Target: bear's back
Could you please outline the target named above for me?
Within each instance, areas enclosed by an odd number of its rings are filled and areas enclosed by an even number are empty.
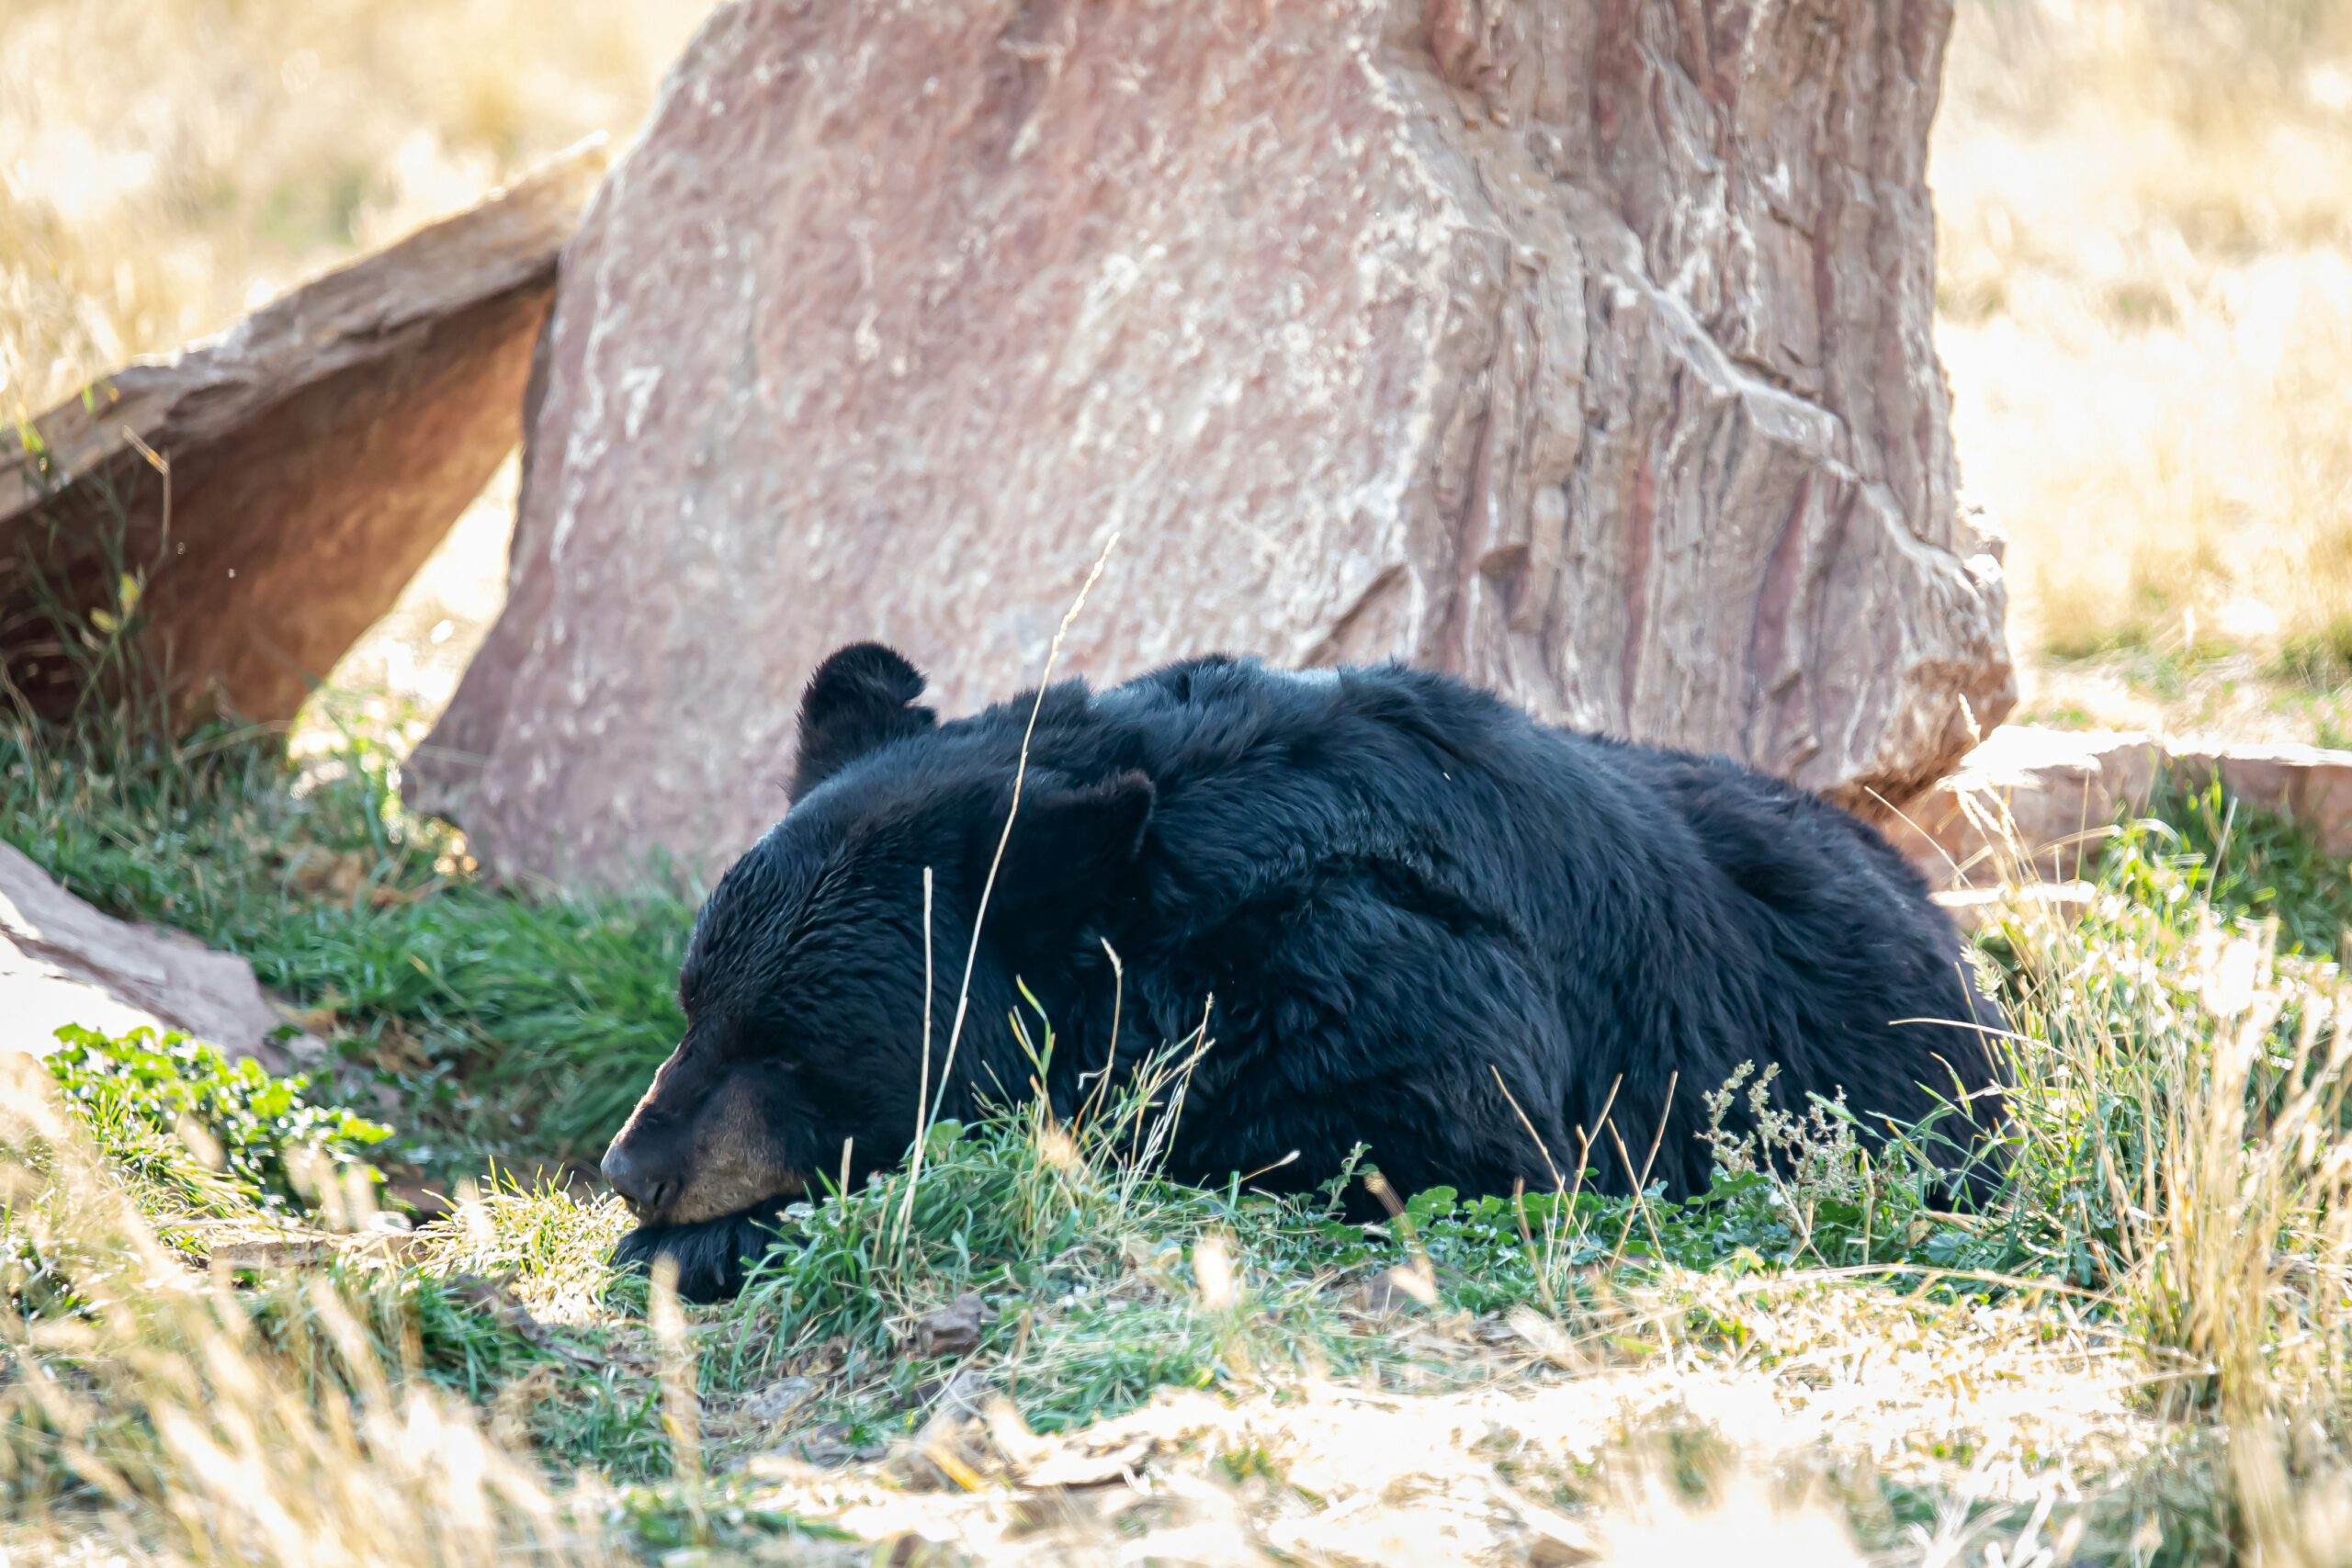
[[[1735,761],[1551,727],[1452,677],[1390,665],[1292,673],[1214,656],[1170,665],[1098,694],[1075,682],[1022,696],[906,745],[908,754],[939,748],[1008,774],[1029,734],[1032,785],[1082,788],[1128,770],[1147,774],[1156,794],[1142,849],[1098,933],[1125,960],[1129,1028],[1169,1041],[1199,1025],[1204,997],[1216,998],[1222,1044],[1192,1121],[1207,1161],[1243,1157],[1242,1129],[1292,1126],[1290,1106],[1321,1105],[1335,1127],[1379,1122],[1393,1144],[1433,1107],[1473,1107],[1494,1064],[1528,1092],[1527,1111],[1554,1132],[1591,1126],[1610,1102],[1645,1134],[1662,1128],[1657,1172],[1679,1191],[1704,1183],[1701,1099],[1746,1061],[1778,1067],[1785,1102],[1850,1089],[1858,1110],[1911,1119],[1929,1109],[1931,1083],[1980,1088],[1997,1077],[1971,1019],[1998,1023],[1966,978],[1957,935],[1912,871],[1865,825],[1815,797]],[[1430,1179],[1509,1182],[1465,1154],[1429,1166]],[[1464,1126],[1457,1140],[1506,1148],[1517,1134]]]

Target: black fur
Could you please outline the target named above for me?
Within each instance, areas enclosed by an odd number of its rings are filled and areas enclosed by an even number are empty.
[[[912,705],[925,684],[919,671],[896,651],[877,643],[860,643],[840,649],[816,668],[804,693],[800,711],[798,756],[786,799],[795,802],[851,761],[889,740],[919,733],[934,726],[937,717],[931,708]]]
[[[1550,1189],[1550,1168],[1520,1114],[1566,1169],[1589,1134],[1596,1183],[1623,1191],[1657,1136],[1652,1179],[1687,1194],[1708,1178],[1702,1099],[1744,1062],[1778,1066],[1783,1104],[1841,1089],[1865,1120],[1917,1121],[1942,1100],[1974,1093],[1980,1126],[1997,1121],[1997,1066],[1980,1029],[2001,1026],[1967,976],[1958,936],[1917,874],[1866,825],[1803,792],[1733,762],[1547,728],[1457,681],[1395,666],[1294,674],[1213,657],[1177,664],[1100,694],[1073,681],[1046,692],[1021,805],[987,921],[946,1114],[1025,1087],[1031,1074],[1005,1024],[1023,982],[1050,1015],[1057,1041],[1050,1092],[1066,1111],[1080,1098],[1080,1075],[1189,1036],[1215,1005],[1168,1164],[1170,1175],[1208,1183],[1276,1166],[1260,1185],[1299,1190],[1328,1179],[1359,1141],[1397,1190]],[[678,1080],[754,1085],[780,1158],[797,1173],[832,1172],[849,1138],[857,1177],[899,1159],[914,1132],[923,1016],[922,872],[933,870],[933,1064],[944,1049],[978,898],[1003,824],[1031,695],[934,728],[904,660],[864,644],[819,671],[793,809],[725,875],[701,913],[681,981],[691,1021]],[[631,1238],[632,1253],[676,1252],[692,1293],[731,1290],[736,1250],[759,1241],[741,1218]],[[1109,1039],[1115,989],[1106,941],[1125,969],[1119,1040]],[[838,706],[818,701],[845,659],[856,672]],[[691,1119],[691,1105],[654,1106],[653,1118]]]
[[[784,1205],[778,1202],[720,1219],[685,1225],[646,1224],[634,1229],[616,1248],[612,1261],[618,1269],[651,1268],[658,1257],[667,1254],[677,1267],[677,1290],[686,1300],[702,1303],[733,1297],[741,1288],[747,1270],[747,1260],[760,1257],[775,1241]]]

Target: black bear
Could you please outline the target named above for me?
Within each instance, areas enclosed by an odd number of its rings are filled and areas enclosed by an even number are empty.
[[[1776,1066],[1783,1103],[1841,1091],[1864,1121],[1917,1122],[1944,1101],[1969,1104],[1980,1130],[1998,1117],[1997,1015],[1973,986],[1957,933],[1917,874],[1865,824],[1804,792],[1734,762],[1550,728],[1452,678],[1395,666],[1290,673],[1221,656],[1188,660],[1101,693],[1071,680],[944,725],[918,703],[922,677],[894,650],[862,643],[831,655],[808,684],[787,815],[728,871],[700,912],[679,982],[689,1025],[603,1163],[643,1224],[621,1247],[624,1261],[671,1253],[690,1297],[731,1292],[779,1207],[849,1161],[854,1180],[902,1158],[916,1128],[926,1023],[924,873],[932,874],[930,1017],[936,1061],[956,1009],[983,883],[1003,852],[970,974],[969,1014],[944,1111],[960,1119],[1032,1077],[1005,1018],[1040,1007],[1057,1039],[1047,1092],[1075,1102],[1083,1075],[1133,1064],[1208,1024],[1168,1156],[1169,1175],[1212,1183],[1237,1172],[1294,1190],[1327,1180],[1360,1142],[1396,1190],[1542,1190],[1588,1142],[1596,1183],[1622,1192],[1654,1143],[1653,1179],[1685,1194],[1709,1179],[1702,1099],[1744,1063]],[[1017,811],[1012,791],[1035,711]]]

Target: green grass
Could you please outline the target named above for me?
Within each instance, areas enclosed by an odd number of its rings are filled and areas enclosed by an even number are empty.
[[[2127,901],[2143,906],[2160,900],[2208,905],[2224,920],[2276,920],[2280,952],[2333,959],[2352,922],[2352,866],[2322,852],[2309,832],[2274,813],[2242,807],[2213,780],[2174,779],[2162,789],[2145,822],[2121,838],[2107,856],[2102,873],[2105,884]]]
[[[2317,629],[2290,636],[2282,643],[2277,660],[2278,674],[2320,693],[2333,693],[2352,682],[2352,615],[2336,615]]]
[[[510,1157],[594,1158],[683,1027],[673,993],[693,909],[689,889],[651,878],[639,895],[593,897],[530,897],[492,886],[465,867],[447,831],[399,809],[391,758],[366,741],[302,774],[288,767],[271,735],[217,729],[178,745],[69,739],[24,727],[0,730],[0,832],[74,893],[112,914],[176,926],[250,960],[263,983],[300,1009],[356,1070],[380,1075],[404,1110],[404,1156],[440,1170],[495,1148]]]

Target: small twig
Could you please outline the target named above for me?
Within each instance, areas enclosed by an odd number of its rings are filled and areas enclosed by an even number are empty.
[[[1510,1092],[1495,1065],[1490,1062],[1489,1069],[1505,1098],[1543,1157],[1554,1179],[1555,1198],[1559,1200],[1553,1215],[1547,1221],[1547,1238],[1539,1279],[1548,1303],[1553,1299],[1547,1275],[1556,1267],[1558,1244],[1566,1223],[1565,1210],[1573,1205],[1573,1198],[1544,1140]],[[1532,1244],[1524,1217],[1523,1183],[1515,1179],[1515,1201],[1522,1236],[1529,1247],[1532,1264]],[[1579,1187],[1582,1179],[1582,1163],[1580,1159],[1578,1176]]]
[[[1514,1212],[1524,1251],[1549,1314],[1555,1319],[1559,1316],[1558,1303],[1550,1282],[1551,1262],[1551,1238],[1547,1235],[1545,1253],[1540,1263],[1525,1213],[1525,1183],[1523,1178],[1515,1177],[1512,1196]]]
[[[1114,972],[1114,1010],[1109,1041],[1103,1064],[1096,1075],[1097,1082],[1080,1107],[1075,1121],[1080,1125],[1089,1124],[1101,1109],[1115,1067],[1124,1001],[1124,969],[1119,954],[1105,937],[1101,942]]]
[[[928,1131],[927,1111],[933,1025],[933,992],[934,988],[933,931],[934,870],[927,864],[923,870],[924,1013],[915,1134],[906,1193],[900,1208],[894,1247],[902,1249],[909,1231],[912,1203],[922,1164]]]
[[[1510,1091],[1496,1066],[1490,1062],[1489,1070],[1501,1092],[1544,1159],[1554,1179],[1555,1192],[1565,1193],[1566,1184],[1544,1141]]]
[[[1670,1115],[1671,1104],[1679,1084],[1679,1070],[1670,1075],[1668,1093],[1647,1156],[1634,1180],[1634,1196],[1635,1211],[1650,1232],[1654,1247],[1662,1258],[1665,1251],[1655,1220],[1648,1208],[1645,1190],[1648,1177]],[[1629,1214],[1611,1259],[1611,1268],[1614,1268],[1622,1258],[1624,1245],[1629,1235],[1634,1215]],[[1622,1139],[1618,1134],[1612,1121],[1607,1124],[1629,1175],[1634,1174],[1634,1168]]]
[[[1171,1130],[1180,1122],[1194,1067],[1212,1043],[1208,1032],[1215,999],[1213,992],[1204,1001],[1203,1021],[1194,1036],[1197,1042],[1192,1052],[1175,1070],[1176,1090],[1169,1109],[1154,1136],[1152,1147],[1156,1155],[1161,1134]]]

